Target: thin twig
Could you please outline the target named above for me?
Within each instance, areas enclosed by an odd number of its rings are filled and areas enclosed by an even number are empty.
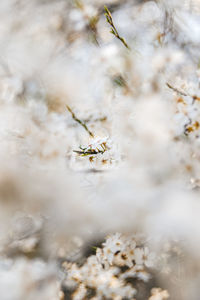
[[[77,122],[88,132],[91,137],[94,137],[94,134],[90,131],[85,123],[76,117],[76,116],[72,110],[68,105],[66,105],[67,109],[71,114],[73,119]]]
[[[95,155],[101,153],[102,154],[106,151],[98,150],[98,151],[94,149],[88,149],[87,151],[83,150],[74,150],[72,151],[82,156],[91,155]]]
[[[104,141],[103,143],[99,144],[99,146],[94,149],[90,146],[86,148],[79,146],[80,150],[74,150],[72,151],[82,156],[93,155],[99,154],[103,154],[105,151],[109,150],[109,148]]]
[[[128,44],[126,43],[125,39],[120,36],[113,22],[113,19],[111,13],[107,7],[108,6],[104,6],[105,12],[105,16],[107,20],[107,21],[110,25],[111,26],[111,30],[110,32],[123,43],[126,48],[130,50],[130,48]]]
[[[107,116],[98,117],[94,119],[93,120],[91,115],[90,117],[87,118],[82,121],[86,123],[97,122],[103,122],[107,120]]]
[[[192,98],[193,100],[193,104],[195,100],[196,101],[200,101],[200,97],[199,97],[195,95],[191,95],[179,90],[179,89],[176,88],[171,85],[172,84],[166,83],[167,86],[174,91],[179,94],[183,96],[188,96]]]
[[[183,96],[189,96],[187,94],[172,86],[171,84],[167,83],[166,84],[168,87],[169,88],[176,92],[177,93]]]

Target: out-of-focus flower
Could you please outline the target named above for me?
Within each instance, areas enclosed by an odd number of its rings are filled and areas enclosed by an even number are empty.
[[[150,252],[148,247],[143,247],[145,248],[136,248],[135,251],[135,260],[138,265],[143,265],[143,264],[148,267],[150,267],[154,266],[155,256],[155,254]]]
[[[163,290],[159,288],[153,288],[151,291],[152,296],[148,299],[151,300],[164,300],[169,298],[169,294],[167,290]]]

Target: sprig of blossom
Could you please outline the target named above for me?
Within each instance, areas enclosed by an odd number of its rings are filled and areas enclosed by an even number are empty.
[[[72,291],[72,299],[83,299],[89,291],[88,289],[94,289],[97,299],[103,299],[104,297],[114,299],[125,299],[123,298],[131,299],[136,294],[136,290],[134,286],[129,284],[127,280],[131,278],[148,282],[151,277],[151,275],[145,267],[155,267],[155,255],[149,251],[148,247],[137,246],[136,239],[132,236],[128,236],[117,233],[107,237],[101,248],[96,248],[96,254],[90,256],[82,266],[78,267],[78,264],[65,262],[62,264],[66,274],[66,277],[64,283],[68,289]],[[122,267],[126,267],[125,272]]]

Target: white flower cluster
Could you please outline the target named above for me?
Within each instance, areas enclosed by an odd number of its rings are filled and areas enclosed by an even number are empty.
[[[155,268],[156,264],[155,258],[155,254],[150,252],[148,246],[137,246],[136,239],[132,236],[128,236],[117,233],[107,237],[105,242],[102,244],[102,248],[95,248],[97,254],[89,256],[86,261],[82,266],[79,266],[75,263],[70,263],[64,262],[63,265],[66,275],[64,282],[67,288],[72,290],[72,299],[85,299],[86,296],[92,289],[95,295],[92,299],[101,299],[108,298],[120,300],[126,298],[132,300],[137,291],[134,287],[134,285],[125,281],[128,279],[134,279],[141,280],[147,283],[151,277],[151,275],[148,268]],[[121,269],[126,266],[125,270]]]
[[[166,290],[162,290],[159,288],[153,288],[151,292],[152,294],[152,296],[148,299],[151,300],[165,300],[169,298],[169,294]]]
[[[74,154],[71,159],[71,167],[76,169],[78,165],[80,169],[88,168],[95,169],[107,169],[116,166],[117,163],[121,160],[119,152],[116,145],[112,142],[110,138],[107,137],[101,138],[98,137],[91,140],[89,145],[85,147],[84,146],[80,146],[78,150],[74,150]]]

